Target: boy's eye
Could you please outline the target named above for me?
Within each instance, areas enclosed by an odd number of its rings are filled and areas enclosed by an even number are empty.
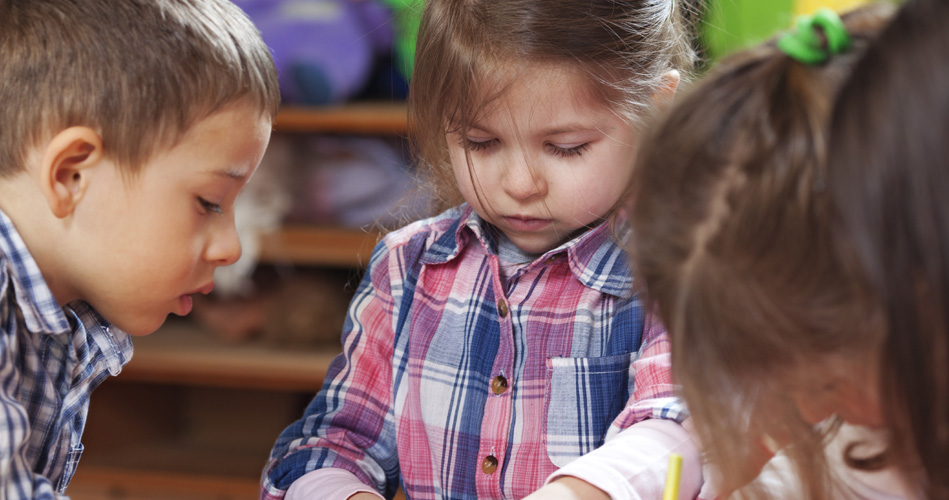
[[[494,146],[499,142],[497,138],[489,139],[474,139],[466,137],[462,137],[461,144],[466,150],[473,151],[482,151],[490,148]]]
[[[210,202],[201,197],[198,197],[198,201],[202,208],[206,213],[213,213],[222,214],[223,212],[222,207],[218,204]]]
[[[576,157],[580,156],[589,149],[591,143],[583,143],[576,146],[568,147],[564,147],[549,143],[546,143],[545,147],[549,153],[550,153],[563,158]]]

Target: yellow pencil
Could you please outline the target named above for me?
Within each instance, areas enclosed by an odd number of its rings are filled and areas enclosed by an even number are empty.
[[[669,468],[667,474],[664,493],[663,500],[678,500],[678,495],[680,478],[683,458],[679,453],[671,453],[669,459]]]

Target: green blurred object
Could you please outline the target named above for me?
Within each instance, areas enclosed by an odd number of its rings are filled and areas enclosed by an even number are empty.
[[[419,27],[424,0],[381,0],[392,10],[395,17],[395,50],[398,70],[408,82],[412,75],[417,34]]]
[[[705,19],[701,27],[702,42],[707,51],[706,56],[712,61],[716,61],[730,53],[759,43],[790,27],[793,23],[796,0],[710,0],[707,7]]]

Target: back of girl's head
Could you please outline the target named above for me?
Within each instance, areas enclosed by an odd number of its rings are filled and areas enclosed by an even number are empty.
[[[726,489],[743,483],[757,472],[743,468],[757,452],[760,436],[811,435],[790,401],[787,389],[800,381],[790,374],[807,362],[819,367],[821,357],[850,352],[856,337],[870,338],[875,328],[874,318],[856,314],[852,292],[831,249],[825,188],[825,136],[833,98],[860,54],[888,17],[891,8],[877,4],[842,16],[852,40],[851,49],[814,66],[792,60],[771,42],[737,54],[722,62],[669,112],[644,141],[633,178],[632,211],[634,270],[672,335],[674,375],[681,384],[701,441],[709,448],[711,460],[721,467]],[[818,460],[809,462],[815,487],[810,494],[818,496],[822,481]],[[815,451],[818,436],[813,439],[799,451]],[[856,342],[870,348],[874,340]]]
[[[71,126],[88,126],[101,134],[106,153],[134,172],[159,149],[173,145],[194,123],[233,102],[245,100],[269,118],[276,112],[280,97],[271,55],[253,25],[237,7],[225,0],[0,0],[0,123],[0,176],[22,171],[26,152],[45,138]]]
[[[462,201],[451,173],[445,134],[448,129],[464,131],[491,100],[501,95],[520,69],[532,64],[568,65],[589,76],[594,91],[616,112],[634,121],[643,116],[665,74],[671,70],[690,71],[695,58],[684,17],[695,9],[673,0],[429,0],[423,9],[409,99],[410,125],[414,148],[420,164],[432,178],[445,206]]]
[[[832,126],[830,162],[834,167],[828,179],[839,216],[837,229],[844,259],[858,264],[854,266],[885,311],[888,334],[884,347],[882,405],[894,430],[895,463],[903,466],[923,489],[920,498],[949,499],[949,295],[949,159],[949,67],[944,62],[949,50],[949,3],[943,1],[911,0],[905,5],[856,68],[837,105]]]

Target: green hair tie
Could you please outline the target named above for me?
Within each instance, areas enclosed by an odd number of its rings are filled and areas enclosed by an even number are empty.
[[[811,16],[801,16],[796,23],[796,29],[781,36],[777,41],[777,47],[783,52],[793,59],[804,64],[813,65],[820,64],[826,61],[831,55],[843,53],[849,49],[851,39],[840,17],[832,10],[828,8],[821,8]],[[823,35],[818,31],[819,27]]]

